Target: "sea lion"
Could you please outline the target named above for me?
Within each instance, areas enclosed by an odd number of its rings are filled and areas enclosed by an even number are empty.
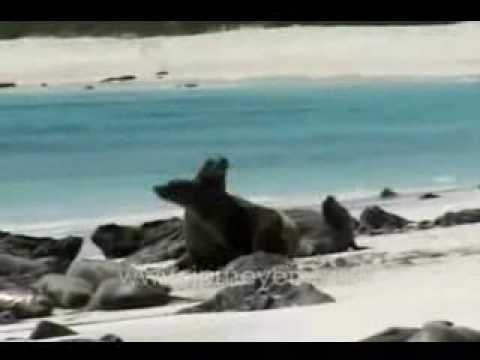
[[[228,161],[222,158],[215,160],[210,160],[202,167],[195,180],[174,180],[165,185],[154,187],[154,192],[161,198],[185,208],[185,234],[188,256],[180,262],[182,266],[190,261],[199,270],[217,270],[238,257],[260,251],[293,257],[298,249],[299,233],[297,227],[288,217],[276,210],[254,204],[238,197],[230,195],[226,190],[225,174],[228,167]]]
[[[145,285],[139,282],[127,282],[120,279],[110,279],[103,282],[97,290],[95,294],[85,309],[86,311],[103,310],[123,310],[145,308],[161,306],[166,305],[172,299],[169,295],[171,290],[169,287],[159,285],[155,287]]]
[[[94,286],[85,280],[78,278],[60,275],[46,275],[36,283],[32,287],[47,296],[54,302],[55,306],[71,309],[80,308],[84,306],[88,303],[94,292]]]
[[[12,288],[14,289],[2,290],[0,292],[0,312],[7,311],[11,311],[17,319],[23,319],[41,317],[45,317],[51,315],[53,309],[53,305],[50,299],[44,295],[39,294],[31,289],[23,288]]]

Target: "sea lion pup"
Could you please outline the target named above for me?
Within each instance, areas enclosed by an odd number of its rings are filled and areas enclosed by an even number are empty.
[[[155,186],[154,191],[161,198],[185,208],[185,234],[189,260],[182,259],[178,266],[183,267],[188,263],[198,270],[217,270],[223,267],[238,257],[260,251],[293,257],[298,249],[299,232],[294,223],[278,211],[257,205],[229,194],[224,190],[224,181],[219,181],[220,175],[209,177],[213,170],[223,169],[224,174],[229,164],[222,161],[212,161],[204,166],[195,180],[175,180],[163,186]]]
[[[301,235],[300,244],[296,257],[309,257],[317,255],[331,254],[351,250],[364,250],[368,248],[358,246],[355,241],[354,226],[354,222],[347,209],[342,206],[333,196],[328,196],[323,203],[321,211],[309,209],[286,209],[282,211],[295,223],[299,230]]]

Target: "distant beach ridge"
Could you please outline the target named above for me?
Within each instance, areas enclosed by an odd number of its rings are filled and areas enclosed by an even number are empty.
[[[480,34],[479,22],[472,21],[463,23],[432,26],[346,26],[324,27],[299,25],[290,27],[254,28],[250,27],[224,32],[209,32],[197,35],[179,36],[160,36],[144,38],[88,37],[61,38],[49,37],[24,38],[0,41],[0,83],[13,83],[25,85],[84,83],[95,83],[107,78],[134,75],[136,80],[158,84],[192,81],[233,81],[253,79],[291,77],[307,78],[346,77],[350,78],[369,77],[419,77],[464,76],[475,79],[480,73],[480,47],[477,40]],[[159,77],[159,73],[168,75]]]

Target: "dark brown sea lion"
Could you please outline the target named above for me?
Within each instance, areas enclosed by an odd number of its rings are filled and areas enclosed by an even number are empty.
[[[259,251],[284,255],[291,257],[295,255],[298,246],[299,234],[295,225],[278,211],[257,205],[230,195],[226,192],[196,180],[177,180],[162,186],[155,187],[156,194],[163,199],[181,206],[185,208],[185,235],[188,253],[196,268],[200,270],[216,270],[226,265],[231,261],[243,255],[247,255]]]

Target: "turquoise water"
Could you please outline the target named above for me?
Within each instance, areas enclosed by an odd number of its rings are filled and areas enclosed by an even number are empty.
[[[118,90],[79,91],[70,89],[47,89],[35,92],[7,91],[0,93],[0,223],[48,221],[69,218],[81,218],[153,211],[164,206],[151,192],[152,186],[177,177],[190,177],[208,155],[223,154],[231,160],[230,189],[235,192],[250,196],[286,197],[311,195],[315,199],[322,194],[361,191],[379,191],[382,187],[408,188],[444,185],[458,186],[480,183],[478,156],[480,152],[480,83],[451,82],[366,82],[327,84],[308,82],[271,82],[245,83],[234,86],[198,88],[194,90],[133,88]]]

